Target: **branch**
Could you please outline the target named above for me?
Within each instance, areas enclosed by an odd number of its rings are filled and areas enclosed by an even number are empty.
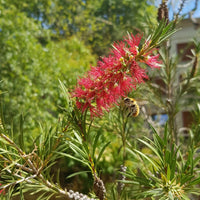
[[[68,192],[66,189],[64,190],[56,185],[45,179],[43,175],[40,173],[43,166],[38,167],[38,168],[34,166],[33,162],[31,161],[29,157],[32,155],[28,154],[26,154],[9,138],[5,135],[1,133],[0,136],[1,137],[3,138],[12,146],[18,151],[22,159],[24,159],[27,163],[29,167],[25,167],[25,166],[20,164],[16,162],[13,163],[12,161],[2,156],[3,160],[8,161],[6,162],[12,163],[18,168],[24,171],[24,172],[31,173],[32,175],[26,178],[18,174],[12,174],[14,173],[10,170],[8,169],[4,169],[8,172],[21,179],[8,184],[7,184],[1,187],[0,188],[1,189],[5,189],[9,187],[17,184],[22,182],[26,182],[32,184],[34,183],[29,179],[34,179],[40,181],[43,185],[56,192],[60,194],[66,196],[64,197],[72,198],[76,196],[77,192],[72,191],[72,190]],[[87,197],[88,200],[93,200],[93,198],[90,198],[86,195],[80,193],[81,196],[86,197]]]
[[[178,19],[178,17],[183,9],[184,5],[186,1],[187,0],[182,0],[182,1],[178,10],[177,14],[175,16],[175,21],[179,20]]]
[[[21,178],[21,179],[15,182],[10,183],[0,187],[0,189],[5,189],[13,185],[15,185],[25,181],[29,183],[33,183],[29,180],[32,179],[36,178],[37,175],[36,174],[28,177],[26,178],[16,174],[13,174],[19,178]],[[6,170],[10,173],[13,173],[9,170]]]

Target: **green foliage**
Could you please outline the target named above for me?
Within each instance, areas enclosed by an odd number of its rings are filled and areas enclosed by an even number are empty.
[[[3,180],[4,184],[8,189],[4,195],[5,197],[9,198],[9,196],[18,196],[23,197],[23,193],[29,192],[32,195],[36,195],[38,199],[41,198],[46,199],[45,195],[49,195],[48,199],[55,194],[58,190],[58,181],[56,186],[51,182],[47,181],[57,176],[54,174],[51,178],[49,173],[52,169],[52,166],[58,163],[59,155],[54,153],[54,151],[60,151],[66,148],[61,142],[61,136],[59,133],[59,127],[56,129],[45,130],[41,129],[41,133],[39,137],[34,141],[34,146],[32,146],[32,152],[27,154],[18,146],[14,143],[13,138],[10,138],[2,132],[6,132],[3,128],[1,131],[1,146],[0,150],[1,160],[0,164],[1,168],[1,180]],[[19,173],[19,170],[22,170],[22,173]],[[64,195],[66,195],[63,191]],[[59,173],[59,171],[56,172]]]
[[[129,147],[128,150],[134,157],[138,156],[138,162],[144,163],[143,164],[140,169],[137,170],[137,173],[131,172],[127,172],[127,177],[131,180],[126,182],[129,184],[132,183],[132,187],[135,189],[130,188],[132,198],[137,199],[143,199],[150,196],[161,199],[189,199],[187,194],[199,194],[197,187],[195,190],[196,184],[200,183],[200,178],[197,173],[198,169],[198,162],[199,158],[197,150],[189,147],[186,153],[181,151],[181,146],[177,147],[176,145],[171,143],[170,133],[169,135],[168,127],[166,125],[165,130],[163,137],[160,137],[154,129],[153,140],[149,139],[150,138],[139,139],[140,144],[141,143],[151,150],[150,154],[147,155],[133,148]],[[138,189],[133,186],[138,185]]]
[[[155,18],[156,16],[156,11],[154,6],[148,4],[146,0],[142,2],[138,0],[133,1],[127,0],[112,0],[107,1],[103,0],[89,0],[85,1],[81,0],[67,0],[63,1],[51,0],[45,0],[39,1],[35,0],[31,1],[27,0],[20,1],[14,0],[7,0],[6,2],[2,0],[2,2],[6,7],[10,7],[10,5],[14,5],[19,11],[25,13],[26,16],[33,18],[37,21],[41,22],[44,28],[47,27],[55,33],[53,37],[57,39],[61,38],[70,37],[76,35],[87,44],[91,46],[95,54],[101,55],[107,52],[112,42],[121,38],[127,31],[132,32],[148,32],[148,26],[153,26],[156,22]],[[45,35],[40,38],[45,39]]]
[[[59,114],[58,105],[62,103],[63,98],[60,94],[58,86],[58,79],[63,79],[68,86],[76,84],[76,78],[81,74],[89,67],[90,63],[94,63],[94,58],[90,53],[89,49],[84,46],[75,36],[67,40],[55,41],[56,42],[49,40],[51,34],[49,30],[44,30],[40,24],[36,23],[34,19],[27,17],[24,13],[20,12],[13,6],[7,9],[1,5],[1,11],[0,24],[1,22],[0,43],[1,47],[0,60],[1,74],[0,78],[2,82],[0,86],[0,90],[5,92],[2,96],[5,115],[5,121],[9,124],[13,121],[13,126],[15,129],[19,129],[17,116],[22,112],[26,122],[23,125],[26,131],[30,133],[36,132],[37,121],[46,121],[46,123],[51,123],[56,122]],[[40,40],[41,36],[46,38],[45,45]]]
[[[129,0],[113,0],[115,1],[109,0],[110,1],[104,0],[100,0],[93,8],[92,15],[94,18],[94,25],[90,31],[86,37],[88,37],[89,41],[92,45],[95,52],[101,55],[108,51],[108,46],[109,48],[111,42],[118,40],[127,32],[139,33],[138,32],[142,33],[149,34],[149,27],[153,27],[156,22],[155,20],[156,12],[155,8],[147,3],[147,1],[141,1],[143,2],[137,0],[133,2]],[[94,1],[91,1],[93,5]],[[90,32],[93,34],[91,36]],[[107,40],[104,39],[107,38]]]

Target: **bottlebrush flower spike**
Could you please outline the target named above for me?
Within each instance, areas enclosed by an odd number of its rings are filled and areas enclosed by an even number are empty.
[[[131,90],[136,89],[137,84],[144,82],[144,79],[148,79],[145,69],[141,68],[139,64],[144,63],[148,65],[153,68],[158,67],[158,59],[159,55],[153,55],[150,41],[146,41],[142,46],[141,50],[139,50],[139,45],[141,41],[142,36],[138,34],[138,35],[129,34],[121,42],[117,42],[113,44],[113,49],[108,57],[102,57],[95,67],[93,66],[86,76],[78,80],[78,84],[72,93],[72,97],[76,97],[76,105],[83,113],[86,109],[90,110],[91,117],[104,115],[102,113],[106,110],[108,111],[110,107],[118,101],[121,97],[125,97]]]

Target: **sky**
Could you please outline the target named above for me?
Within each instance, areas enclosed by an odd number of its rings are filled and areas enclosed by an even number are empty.
[[[182,1],[183,0],[168,0],[167,3],[168,7],[170,8],[169,11],[170,18],[172,18],[173,12],[177,13],[177,12]],[[182,14],[186,14],[193,9],[194,9],[195,5],[195,0],[186,0],[182,11],[181,14],[182,16]],[[200,18],[200,0],[198,0],[198,4],[197,2],[198,7],[193,16],[193,17],[198,18]],[[155,4],[158,8],[159,4],[163,1],[161,0],[155,0]]]

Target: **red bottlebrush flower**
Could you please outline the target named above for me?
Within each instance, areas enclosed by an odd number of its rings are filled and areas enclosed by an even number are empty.
[[[159,65],[158,65],[160,62],[158,60],[159,55],[155,55],[157,56],[153,56],[147,57],[147,59],[145,63],[151,67],[155,68],[159,68]]]
[[[5,192],[4,189],[1,189],[0,192],[0,194],[3,194],[4,196]],[[0,182],[0,187],[2,185]]]
[[[127,96],[127,94],[134,89],[136,89],[137,84],[144,82],[144,79],[148,79],[145,69],[141,68],[139,64],[144,63],[148,65],[153,68],[158,67],[158,59],[159,55],[152,55],[152,49],[148,47],[150,46],[150,41],[146,41],[139,52],[139,46],[142,36],[138,35],[134,36],[131,34],[126,37],[120,42],[114,43],[111,53],[108,57],[104,57],[98,62],[97,66],[91,68],[91,69],[84,78],[81,78],[78,82],[77,86],[72,93],[72,97],[76,97],[76,106],[84,112],[87,108],[90,110],[91,116],[99,116],[103,115],[104,110],[108,110],[114,104],[122,97]]]

